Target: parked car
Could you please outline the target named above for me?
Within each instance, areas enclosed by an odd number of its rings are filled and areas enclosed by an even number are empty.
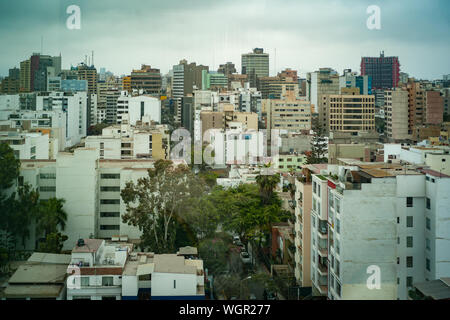
[[[240,238],[239,236],[234,236],[233,239],[233,243],[237,245],[239,243],[241,243]]]
[[[245,251],[243,251],[242,253],[241,251],[240,257],[241,255],[241,259],[244,264],[251,263],[251,258],[249,254]]]

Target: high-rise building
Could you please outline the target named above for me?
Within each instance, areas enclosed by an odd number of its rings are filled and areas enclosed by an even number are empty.
[[[89,94],[98,92],[97,91],[97,71],[95,67],[93,66],[87,66],[86,64],[82,63],[75,67],[71,69],[77,72],[78,80],[87,80],[88,86],[88,90],[87,90]]]
[[[449,250],[448,241],[449,237],[440,226],[447,219],[450,205],[448,197],[443,196],[445,188],[449,187],[450,177],[428,169],[423,169],[419,166],[382,163],[378,164],[342,159],[342,165],[336,166],[328,165],[327,171],[314,174],[312,179],[311,246],[311,277],[313,288],[313,295],[324,295],[333,300],[366,299],[408,300],[408,291],[416,283],[440,278],[447,275],[450,270],[447,260]],[[379,273],[379,287],[375,290],[376,283],[368,281],[370,274]]]
[[[268,104],[266,105],[267,121],[267,129],[274,129],[292,131],[298,132],[304,130],[311,130],[311,105],[309,101],[299,98],[292,91],[285,91],[285,95],[282,96],[281,99],[272,99],[266,100]]]
[[[228,87],[228,79],[226,75],[222,73],[212,71],[202,70],[202,88],[200,89],[205,90],[210,89],[212,90],[223,89]]]
[[[6,94],[15,94],[19,92],[20,88],[20,70],[17,68],[11,68],[13,69],[9,69],[9,76],[4,78],[1,83],[0,88],[0,92]]]
[[[248,75],[249,82],[251,87],[256,87],[258,77],[269,77],[269,54],[264,52],[263,48],[254,48],[252,53],[242,54],[241,58],[242,72],[240,73]]]
[[[375,131],[375,98],[371,95],[360,95],[360,88],[342,88],[340,95],[329,95],[325,96],[328,122],[328,132],[335,131],[348,132],[355,136],[362,131]]]
[[[237,71],[234,64],[232,62],[228,62],[225,64],[221,64],[218,69],[217,72],[222,73],[227,76],[231,74],[233,74],[237,72]]]
[[[385,57],[384,52],[380,52],[380,57],[361,57],[361,75],[363,76],[367,75],[372,77],[372,87],[375,89],[391,89],[397,87],[400,79],[400,65],[398,57]]]
[[[339,84],[340,88],[345,88],[343,87],[351,88],[355,88],[353,87],[359,88],[360,91],[359,91],[361,95],[368,95],[372,94],[372,78],[369,76],[358,76],[355,72],[351,72],[351,69],[346,69],[348,70],[344,70],[344,74],[339,78]]]
[[[335,94],[340,94],[339,83],[339,77],[338,73],[334,70],[330,68],[320,68],[319,70],[311,73],[307,73],[306,94],[306,99],[311,102],[311,106],[314,110],[314,113],[319,113],[319,123],[325,130],[328,126],[328,122],[326,104],[326,95]]]
[[[192,94],[194,90],[202,89],[202,74],[203,70],[210,71],[208,66],[199,65],[197,66],[195,62],[188,64],[186,60],[181,60],[179,64],[173,66],[172,91],[172,96],[175,100],[177,104],[176,107],[176,122],[180,123],[181,119],[181,99],[189,94]]]
[[[31,90],[30,86],[31,84],[31,61],[32,60],[28,59],[23,61],[20,64],[20,92],[30,92]]]
[[[162,79],[161,74],[159,69],[151,68],[151,65],[142,65],[140,70],[133,70],[131,73],[131,89],[142,90],[147,94],[157,95],[161,94],[162,83]]]
[[[408,95],[407,91],[397,88],[393,90],[385,90],[385,105],[384,110],[386,127],[385,131],[388,139],[392,141],[403,140],[408,140],[411,136],[408,129],[409,122]]]

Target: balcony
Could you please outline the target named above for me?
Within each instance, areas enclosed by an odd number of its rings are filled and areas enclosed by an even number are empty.
[[[318,268],[319,274],[324,275],[322,276],[327,276],[328,274],[328,270],[327,266],[322,264],[318,264]]]
[[[328,255],[328,251],[326,247],[325,248],[321,247],[319,247],[318,250],[319,255],[322,257],[327,257]]]

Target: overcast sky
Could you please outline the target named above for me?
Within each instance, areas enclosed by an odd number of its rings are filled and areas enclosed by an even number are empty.
[[[402,71],[418,78],[434,79],[450,73],[450,0],[440,0],[243,0],[31,0],[0,0],[0,75],[7,75],[8,69],[17,66],[34,52],[41,52],[41,36],[43,36],[43,54],[57,55],[61,53],[63,68],[67,68],[80,62],[94,50],[94,61],[97,68],[104,67],[118,75],[127,74],[144,63],[160,69],[164,74],[182,59],[210,66],[213,71],[221,64],[231,60],[240,72],[241,54],[249,52],[255,47],[261,47],[270,54],[270,74],[288,67],[299,70],[302,76],[307,72],[316,70],[320,67],[331,67],[342,73],[343,68],[350,68],[359,72],[360,56],[378,56],[383,49],[386,56],[399,56]],[[81,9],[81,30],[66,29],[66,7],[76,3]],[[378,5],[381,10],[381,30],[369,30],[366,26],[367,15],[366,10],[369,5]]]

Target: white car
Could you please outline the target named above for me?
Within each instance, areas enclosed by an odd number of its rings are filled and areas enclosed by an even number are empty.
[[[244,251],[242,253],[241,251],[240,257],[241,255],[241,259],[244,264],[251,263],[251,258],[249,254],[250,253],[248,253]]]
[[[240,243],[240,237],[238,236],[234,236],[233,239],[233,243],[235,244]]]

